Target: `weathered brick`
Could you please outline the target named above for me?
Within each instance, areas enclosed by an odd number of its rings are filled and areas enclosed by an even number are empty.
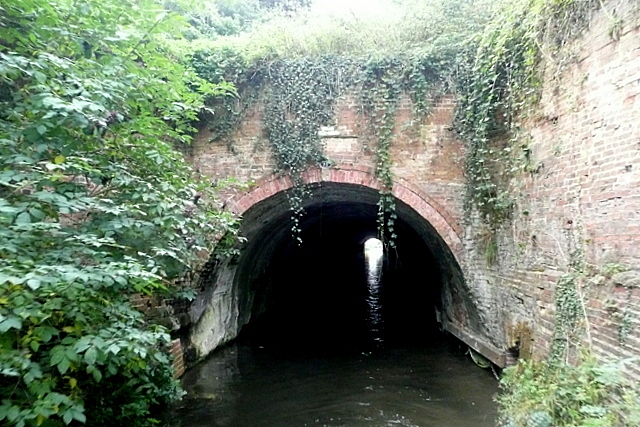
[[[497,265],[487,265],[480,240],[483,230],[477,220],[464,221],[464,146],[450,130],[456,100],[449,95],[435,100],[431,114],[423,123],[401,126],[411,119],[411,104],[406,96],[399,104],[395,138],[391,148],[396,195],[432,224],[454,252],[461,265],[472,297],[483,310],[484,332],[495,343],[504,342],[508,319],[517,319],[530,325],[534,341],[533,354],[539,357],[547,354],[553,340],[555,285],[559,277],[571,270],[570,263],[581,252],[587,265],[601,265],[606,254],[613,253],[617,262],[640,270],[640,76],[640,33],[637,17],[619,10],[624,18],[624,30],[617,42],[609,36],[610,22],[603,14],[596,14],[588,32],[575,44],[578,61],[570,65],[559,75],[550,66],[542,90],[539,111],[526,124],[532,138],[530,165],[539,166],[538,171],[517,176],[510,187],[517,202],[513,216],[498,233],[499,253]],[[204,174],[212,178],[234,177],[242,181],[256,181],[257,185],[246,193],[235,195],[229,204],[240,214],[259,201],[291,187],[291,179],[274,177],[275,165],[262,134],[262,106],[257,102],[240,127],[227,141],[209,142],[210,132],[204,128],[195,139],[191,162]],[[353,96],[346,95],[337,102],[334,133],[323,139],[326,156],[337,164],[329,170],[312,170],[305,175],[306,182],[325,181],[363,185],[376,189],[381,185],[374,177],[376,140],[366,133]],[[640,346],[621,346],[618,337],[619,322],[606,311],[604,300],[619,295],[633,318],[640,318],[638,291],[618,290],[606,286],[601,289],[585,289],[587,315],[594,325],[592,333],[595,350],[603,354],[638,355]],[[640,327],[630,331],[629,343],[640,341]]]

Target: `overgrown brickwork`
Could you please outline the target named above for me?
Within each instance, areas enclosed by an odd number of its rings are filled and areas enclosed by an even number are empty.
[[[550,65],[545,76],[540,104],[526,122],[530,137],[527,171],[515,176],[509,190],[516,201],[512,217],[498,230],[497,256],[487,257],[487,233],[472,212],[464,212],[464,148],[452,130],[454,97],[439,98],[424,123],[414,123],[409,98],[401,101],[392,150],[394,179],[398,189],[407,187],[433,208],[462,243],[453,249],[485,327],[477,333],[496,348],[539,357],[549,353],[554,339],[554,307],[556,285],[561,276],[574,275],[580,297],[584,301],[588,320],[583,340],[591,340],[597,352],[605,354],[637,355],[640,345],[640,117],[640,29],[635,11],[616,11],[624,19],[620,29],[609,13],[597,12],[588,32],[571,47],[574,54],[562,70]],[[213,141],[207,128],[200,131],[193,148],[192,163],[215,182],[231,177],[250,186],[226,194],[227,207],[242,213],[254,204],[288,187],[287,180],[274,177],[274,163],[268,141],[263,136],[261,103],[251,106],[238,130],[225,140]],[[345,96],[338,102],[335,124],[322,130],[325,153],[334,164],[326,169],[307,173],[307,182],[327,180],[338,183],[341,172],[346,183],[362,178],[362,184],[376,189],[373,177],[375,151],[354,101]]]
[[[511,192],[517,201],[513,219],[500,230],[497,262],[490,266],[483,251],[481,231],[472,227],[466,235],[466,279],[486,295],[486,310],[499,313],[504,323],[504,346],[517,346],[541,358],[550,351],[554,337],[556,287],[559,277],[574,275],[579,294],[586,306],[587,322],[583,322],[583,340],[590,341],[599,354],[630,356],[639,354],[640,340],[640,88],[640,32],[636,10],[615,11],[624,24],[620,30],[611,18],[611,11],[597,13],[588,32],[572,46],[573,54],[570,64],[559,72],[556,67],[547,66],[540,105],[529,119],[527,131],[531,134],[529,171],[511,181]]]
[[[418,123],[413,119],[412,106],[408,98],[404,98],[400,103],[397,114],[396,136],[393,144],[394,174],[397,182],[405,181],[427,195],[458,223],[462,215],[463,195],[463,158],[462,145],[454,136],[451,126],[454,102],[452,97],[444,97],[434,102],[433,112],[424,123]],[[211,134],[205,126],[198,135],[193,148],[192,161],[198,170],[215,181],[232,177],[241,182],[255,185],[274,174],[274,163],[268,140],[263,136],[262,107],[258,102],[247,113],[238,130],[225,140],[211,141]],[[343,97],[337,105],[336,122],[333,126],[323,129],[323,140],[326,154],[334,163],[333,169],[358,169],[375,170],[375,142],[366,134],[362,116],[358,114],[357,105],[350,97]]]

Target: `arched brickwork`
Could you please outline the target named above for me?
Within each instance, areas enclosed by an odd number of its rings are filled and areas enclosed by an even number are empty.
[[[450,278],[443,278],[443,308],[450,307],[451,332],[485,355],[478,343],[486,343],[498,350],[518,348],[522,356],[545,357],[554,341],[555,291],[560,276],[575,273],[574,253],[588,266],[587,272],[599,286],[585,288],[585,312],[592,327],[594,350],[605,355],[637,356],[640,345],[640,328],[630,331],[624,342],[620,341],[620,321],[612,321],[609,301],[632,318],[640,318],[640,235],[637,224],[640,217],[638,127],[640,88],[639,26],[637,12],[627,4],[617,12],[626,22],[615,40],[611,38],[609,17],[604,13],[594,13],[591,24],[580,43],[571,44],[580,60],[568,65],[562,74],[551,66],[552,80],[543,79],[538,113],[523,123],[530,135],[528,171],[515,175],[508,185],[516,202],[510,220],[493,235],[497,250],[497,263],[487,260],[487,226],[473,213],[463,222],[465,186],[464,173],[464,148],[452,130],[454,96],[436,99],[431,114],[421,123],[413,123],[409,97],[399,103],[396,122],[413,124],[395,128],[391,151],[394,192],[407,225],[425,241],[447,271],[456,273]],[[277,167],[262,130],[263,106],[259,101],[249,109],[239,129],[226,140],[214,141],[212,132],[205,126],[194,140],[191,160],[199,173],[214,181],[231,178],[242,183],[258,182],[247,191],[233,195],[226,204],[228,209],[244,216],[243,231],[249,237],[258,237],[246,253],[247,264],[239,271],[249,280],[269,265],[273,241],[286,242],[291,230],[284,191],[292,186],[290,180],[272,174]],[[336,193],[331,201],[334,205],[361,197],[367,199],[351,205],[351,214],[365,205],[374,216],[368,223],[375,234],[375,216],[378,184],[374,172],[376,157],[365,128],[358,126],[358,116],[348,95],[336,104],[335,125],[321,135],[325,157],[340,166],[309,171],[303,179],[317,189]],[[210,312],[198,311],[194,317],[240,313],[243,303],[222,295],[242,295],[233,275],[236,264],[221,270],[209,286],[212,297],[208,302]],[[219,336],[208,338],[210,326],[202,321],[202,337],[192,342],[205,354],[222,341],[235,337],[233,327],[217,329]],[[627,270],[609,277],[598,272],[610,265],[621,265]],[[316,211],[322,206],[321,194],[313,194]],[[640,368],[634,367],[634,376],[640,378]],[[337,212],[333,222],[342,221]]]
[[[395,197],[413,209],[425,220],[432,225],[450,249],[459,264],[462,264],[462,247],[461,232],[459,224],[452,216],[427,195],[423,193],[406,181],[399,180],[394,183],[393,192]],[[352,166],[321,168],[310,169],[303,176],[304,184],[310,184],[326,182],[330,183],[360,185],[376,190],[380,190],[380,183],[376,178],[373,171],[365,168],[356,168]],[[238,194],[227,202],[226,208],[235,213],[241,215],[256,204],[266,199],[292,187],[292,182],[290,178],[277,175],[272,175],[261,180],[247,191]]]
[[[327,289],[327,282],[311,286],[297,287],[298,280],[310,271],[315,271],[304,282],[329,274],[335,275],[331,283],[341,283],[342,277],[347,277],[337,294],[353,288],[349,268],[332,269],[338,260],[351,259],[354,243],[375,232],[379,183],[372,168],[340,165],[329,168],[311,169],[304,174],[303,182],[311,186],[312,194],[305,203],[306,214],[299,225],[309,238],[303,237],[304,245],[297,246],[291,236],[291,220],[285,192],[293,186],[290,178],[273,174],[261,179],[249,189],[231,196],[224,205],[226,209],[243,216],[241,233],[246,239],[237,258],[217,264],[216,272],[207,281],[207,293],[201,299],[201,312],[189,339],[199,356],[204,356],[219,344],[235,337],[243,327],[267,312],[282,312],[268,309],[278,300],[271,295],[284,295],[273,290],[290,280],[296,285],[291,292],[292,298],[303,289]],[[393,193],[397,200],[398,248],[392,253],[403,262],[394,264],[390,272],[413,268],[395,288],[406,287],[406,291],[418,295],[410,301],[419,305],[407,312],[418,313],[422,323],[437,311],[441,327],[448,328],[451,324],[464,331],[482,331],[482,316],[464,278],[463,267],[463,246],[459,221],[430,197],[410,183],[399,179],[394,184]],[[323,264],[305,264],[301,261],[319,259],[323,242],[339,241],[330,261]],[[501,365],[500,350],[490,349],[496,363]],[[301,264],[305,267],[289,280],[291,270]],[[351,300],[346,296],[335,300]],[[297,300],[289,306],[303,303]],[[469,333],[459,335],[464,339]]]

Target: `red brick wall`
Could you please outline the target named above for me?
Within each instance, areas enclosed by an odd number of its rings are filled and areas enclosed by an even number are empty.
[[[462,213],[463,173],[462,144],[455,139],[450,127],[454,104],[450,96],[436,101],[431,115],[422,123],[412,123],[411,103],[408,98],[403,99],[398,107],[396,135],[392,150],[393,172],[398,182],[405,181],[430,197],[458,222]],[[233,177],[244,183],[254,183],[273,175],[274,164],[269,141],[263,136],[262,121],[262,107],[258,102],[249,111],[238,130],[225,140],[211,141],[211,132],[204,127],[194,140],[192,162],[199,171],[215,180]],[[366,134],[355,104],[349,96],[344,96],[337,104],[335,125],[322,131],[326,155],[340,167],[373,170],[375,161],[372,138]],[[237,193],[233,191],[225,195],[229,198]]]
[[[164,319],[159,317],[157,312],[159,308],[163,308],[172,303],[172,301],[158,297],[151,297],[138,294],[135,294],[130,297],[130,303],[133,308],[142,312],[154,322],[158,322],[163,323],[162,320],[166,320],[168,316],[173,315],[173,310],[165,315],[161,315]],[[169,352],[174,360],[172,361],[174,377],[179,378],[185,372],[186,366],[184,360],[184,353],[180,339],[176,338],[171,341],[171,345],[169,348]],[[186,311],[187,307],[182,308]]]
[[[180,339],[173,339],[171,345],[170,352],[173,357],[173,364],[174,375],[177,379],[184,374],[185,370],[185,366],[183,354],[183,350]]]
[[[477,221],[464,219],[463,147],[450,130],[454,100],[448,96],[436,102],[432,113],[424,123],[411,123],[411,106],[407,98],[403,100],[398,111],[396,138],[392,146],[393,170],[396,181],[428,197],[462,238],[463,246],[458,256],[473,299],[477,304],[486,327],[484,338],[502,350],[519,342],[524,353],[542,356],[548,352],[553,337],[555,288],[558,278],[571,270],[570,263],[579,259],[584,266],[585,278],[578,282],[586,304],[590,336],[595,348],[600,353],[628,355],[640,354],[640,289],[628,286],[640,267],[640,31],[636,15],[617,10],[624,15],[624,25],[617,41],[611,38],[612,21],[602,13],[596,14],[590,29],[574,46],[578,59],[558,74],[552,66],[547,73],[539,108],[529,120],[528,129],[531,134],[531,170],[513,180],[511,187],[516,203],[513,219],[500,230],[498,263],[488,266],[483,251],[484,231]],[[210,133],[204,129],[195,140],[192,161],[201,172],[213,179],[234,177],[244,182],[269,182],[274,170],[269,143],[262,135],[261,108],[259,102],[250,110],[241,127],[226,141],[209,141]],[[327,155],[345,170],[374,170],[374,157],[371,142],[359,120],[354,103],[348,96],[338,102],[335,126],[325,130],[324,142]],[[626,279],[603,271],[604,266],[618,264],[630,269]]]
[[[558,278],[568,272],[576,272],[570,262],[580,261],[583,277],[578,280],[588,315],[588,333],[597,353],[629,356],[640,354],[640,282],[633,285],[640,269],[640,30],[637,17],[630,10],[618,9],[625,25],[616,41],[611,36],[612,21],[604,13],[597,13],[588,32],[571,47],[577,55],[577,60],[559,72],[552,65],[547,67],[539,108],[531,116],[528,125],[532,138],[531,172],[519,176],[511,182],[512,194],[517,201],[514,220],[504,227],[499,238],[500,251],[497,265],[488,267],[479,248],[478,229],[471,227],[465,236],[468,257],[466,278],[487,295],[487,309],[497,311],[503,322],[503,338],[508,346],[519,338],[533,339],[532,353],[539,357],[547,354],[553,338],[555,289]],[[612,265],[619,265],[631,270],[621,276],[608,271]],[[518,328],[527,332],[519,335]]]

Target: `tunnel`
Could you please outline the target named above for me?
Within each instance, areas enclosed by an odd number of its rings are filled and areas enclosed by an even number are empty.
[[[429,221],[402,200],[396,199],[395,247],[385,246],[382,273],[377,295],[381,321],[372,332],[370,299],[371,295],[364,258],[364,241],[377,235],[378,190],[363,185],[328,182],[310,184],[311,197],[305,202],[305,212],[300,222],[301,245],[292,236],[292,216],[285,191],[281,191],[251,206],[243,215],[241,233],[246,239],[238,258],[218,266],[209,281],[212,294],[226,295],[215,308],[218,325],[200,327],[200,333],[206,333],[208,327],[228,329],[218,341],[225,341],[238,335],[262,346],[278,346],[290,351],[334,351],[338,349],[361,349],[382,342],[387,345],[427,344],[438,331],[443,318],[474,328],[480,325],[479,317],[465,285],[462,272],[451,250]],[[219,291],[226,286],[227,292]]]

